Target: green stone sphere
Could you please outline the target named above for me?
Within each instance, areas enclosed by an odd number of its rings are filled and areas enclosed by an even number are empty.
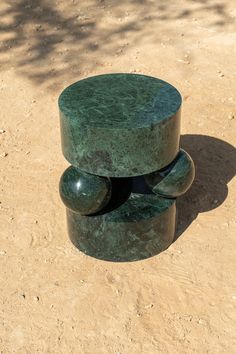
[[[108,203],[111,197],[111,183],[110,179],[106,177],[102,177],[85,173],[78,168],[70,166],[63,174],[60,180],[59,189],[61,198],[67,208],[82,215],[88,215],[96,213],[103,209]]]
[[[173,162],[165,168],[161,170],[145,176],[145,181],[155,194],[168,198],[176,198],[180,196],[186,192],[190,187],[194,179],[195,174],[195,170],[193,161],[189,154],[182,149],[180,149],[179,153]]]

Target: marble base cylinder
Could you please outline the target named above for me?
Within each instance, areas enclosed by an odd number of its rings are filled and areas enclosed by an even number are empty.
[[[108,213],[89,216],[84,216],[67,209],[67,217],[69,237],[74,245],[80,250],[86,254],[96,258],[108,261],[135,261],[147,258],[156,255],[164,250],[173,242],[175,230],[176,214],[176,203],[175,199],[165,199],[155,195],[131,194],[130,198],[122,205]]]

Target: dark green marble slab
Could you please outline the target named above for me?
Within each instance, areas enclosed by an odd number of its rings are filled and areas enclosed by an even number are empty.
[[[77,82],[65,89],[59,97],[59,102],[61,125],[62,146],[64,155],[69,162],[87,172],[101,176],[120,177],[138,176],[158,170],[169,164],[176,156],[179,150],[179,133],[181,97],[178,91],[170,84],[159,79],[142,75],[130,74],[108,74],[88,78]]]
[[[131,194],[130,198],[123,204],[119,207],[110,212],[94,216],[84,216],[67,209],[67,214],[68,228],[70,239],[77,248],[88,255],[101,259],[109,261],[135,261],[147,258],[155,255],[166,249],[173,242],[175,229],[176,203],[174,199],[165,199],[155,195]]]

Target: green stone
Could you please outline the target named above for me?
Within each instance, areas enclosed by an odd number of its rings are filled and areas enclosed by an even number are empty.
[[[148,175],[144,177],[147,183],[154,193],[169,198],[176,198],[180,196],[186,192],[192,184],[195,174],[195,170],[193,161],[189,154],[182,149],[180,149],[179,153],[173,162],[168,166],[162,170]]]
[[[176,198],[186,192],[194,179],[194,167],[192,159],[185,151],[179,149],[181,95],[172,85],[162,80],[144,75],[128,74],[108,74],[87,78],[70,85],[60,94],[59,101],[62,147],[65,158],[73,165],[66,170],[60,181],[60,194],[67,208],[68,231],[71,240],[76,247],[86,254],[100,259],[112,261],[133,261],[151,257],[165,250],[174,241],[176,217]]]
[[[61,178],[59,187],[60,195],[66,207],[74,212],[78,212],[83,215],[93,214],[99,211],[105,207],[108,203],[111,197],[111,183],[109,178],[101,177],[93,175],[88,174],[75,167],[71,166],[64,172]]]
[[[151,173],[168,165],[176,156],[179,150],[179,133],[181,97],[178,91],[170,84],[162,80],[148,76],[132,74],[108,74],[88,78],[77,82],[66,88],[59,97],[62,145],[64,156],[71,164],[80,168],[84,171],[95,175],[115,177],[131,177]]]
[[[174,199],[166,199],[154,195],[134,194],[133,192],[128,200],[119,207],[107,213],[87,217],[67,210],[68,229],[70,238],[74,245],[80,250],[88,255],[101,259],[109,261],[135,261],[147,258],[155,255],[166,249],[173,242],[175,230],[176,203]]]

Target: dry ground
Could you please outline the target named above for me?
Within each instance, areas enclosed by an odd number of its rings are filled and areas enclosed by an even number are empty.
[[[236,153],[233,146],[236,142],[236,13],[235,0],[183,0],[177,1],[139,0],[66,0],[1,0],[0,5],[0,181],[1,190],[0,199],[0,273],[1,281],[0,304],[0,354],[62,353],[67,354],[152,354],[161,353],[236,354],[236,295],[235,278],[236,218],[235,213],[236,191],[235,185]],[[67,238],[65,210],[58,196],[58,181],[67,164],[61,153],[57,99],[61,90],[72,82],[85,77],[106,72],[136,72],[159,77],[170,82],[180,90],[184,99],[182,115],[182,144],[193,156],[197,169],[196,179],[192,188],[179,202],[178,238],[166,252],[147,260],[131,263],[109,263],[87,257],[75,249]]]

